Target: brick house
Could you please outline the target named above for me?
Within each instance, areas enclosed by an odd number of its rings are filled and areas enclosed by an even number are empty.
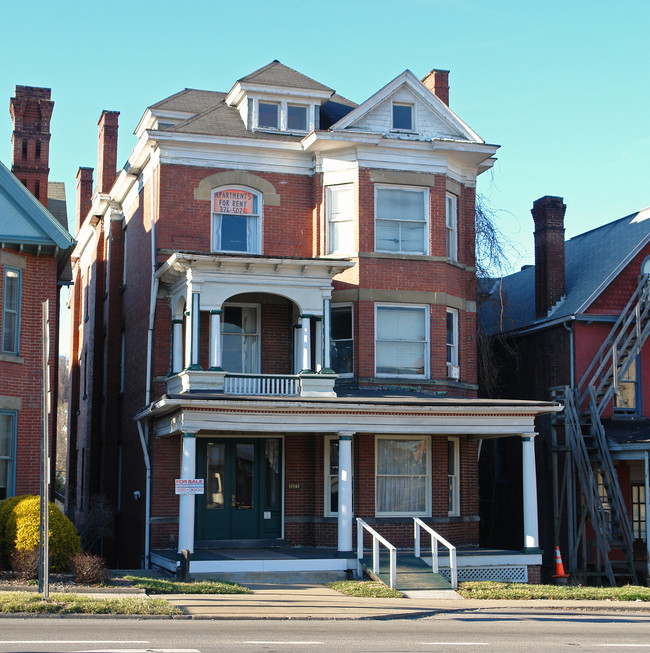
[[[639,211],[564,241],[565,206],[562,198],[546,196],[534,202],[532,212],[535,225],[535,264],[502,279],[492,280],[482,290],[480,320],[493,337],[500,369],[499,385],[504,395],[512,397],[561,400],[566,409],[553,418],[541,417],[538,421],[537,451],[541,545],[546,553],[545,570],[554,570],[553,550],[560,544],[566,571],[593,575],[610,582],[648,577],[648,521],[650,430],[650,396],[647,376],[650,370],[650,349],[645,343],[649,332],[650,208]],[[512,514],[518,514],[516,498],[521,479],[516,472],[519,452],[502,441],[486,448],[485,491],[493,494],[500,506],[510,505]],[[509,546],[509,538],[517,538],[517,522],[488,506],[482,514],[486,541],[495,546]]]
[[[94,193],[91,169],[80,168],[74,273],[69,510],[82,520],[88,499],[101,493],[117,506],[114,540],[104,542],[104,553],[121,566],[152,563],[176,569],[176,551],[192,551],[192,572],[233,570],[236,563],[214,553],[214,547],[251,542],[339,550],[300,564],[343,572],[353,565],[353,515],[363,519],[399,547],[413,546],[413,516],[420,517],[456,545],[478,545],[477,455],[481,438],[521,435],[526,463],[533,469],[534,415],[555,409],[551,403],[477,400],[474,234],[475,181],[478,174],[491,167],[497,147],[486,143],[448,108],[448,72],[433,70],[422,82],[407,70],[358,106],[330,88],[276,61],[237,81],[228,93],[186,89],[147,108],[135,132],[138,141],[124,168],[116,174],[117,112],[103,112],[99,125],[98,183]],[[525,574],[539,564],[534,503],[527,494],[525,553],[517,559]],[[203,484],[202,494],[181,493],[196,480]]]
[[[50,119],[54,103],[50,99],[50,89],[18,86],[10,103],[13,126],[12,172],[0,163],[0,352],[0,500],[14,495],[39,493],[42,432],[42,302],[49,299],[51,388],[53,392],[52,405],[56,406],[56,382],[58,366],[58,323],[60,288],[71,280],[69,258],[74,242],[67,230],[65,191],[62,183],[48,181],[49,162]],[[51,478],[54,479],[56,454],[56,410],[52,410],[49,422],[51,462]]]

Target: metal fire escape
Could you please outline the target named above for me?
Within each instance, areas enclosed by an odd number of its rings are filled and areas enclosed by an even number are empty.
[[[583,572],[606,578],[614,586],[618,578],[635,583],[636,577],[633,561],[633,540],[629,517],[619,484],[601,418],[606,407],[618,392],[622,379],[638,355],[650,332],[650,278],[645,274],[579,383],[575,387],[567,386],[552,389],[555,399],[564,403],[565,409],[556,419],[556,425],[564,424],[564,444],[558,443],[555,429],[553,430],[555,491],[555,537],[559,541],[562,519],[566,510],[566,533],[569,549],[568,563],[569,570],[578,571],[580,557]],[[558,455],[565,452],[562,479],[558,475]],[[587,518],[590,519],[593,542],[587,542]],[[587,564],[593,546],[593,570],[587,571]],[[576,492],[575,479],[577,475],[580,491]],[[611,555],[614,551],[620,551],[619,557]]]

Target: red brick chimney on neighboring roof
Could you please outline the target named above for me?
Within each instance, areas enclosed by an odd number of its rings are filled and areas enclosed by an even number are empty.
[[[565,295],[565,262],[564,221],[566,206],[563,202],[563,197],[545,196],[534,202],[531,212],[535,223],[535,306],[537,318],[546,316],[550,308]]]
[[[103,111],[98,123],[99,127],[99,133],[97,179],[97,190],[101,193],[108,193],[110,190],[117,176],[117,153],[118,131],[118,111]]]
[[[13,124],[12,143],[12,172],[46,208],[48,203],[50,124],[54,103],[51,99],[51,89],[26,86],[15,86],[15,97],[10,98],[10,112]]]
[[[76,233],[78,233],[89,212],[92,203],[93,181],[93,169],[88,167],[80,167],[77,174],[76,197]]]
[[[443,102],[449,107],[449,85],[448,81],[449,71],[445,70],[433,69],[422,79],[422,83],[438,97]]]

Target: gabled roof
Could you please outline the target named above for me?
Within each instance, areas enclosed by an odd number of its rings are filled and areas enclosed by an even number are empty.
[[[332,126],[332,130],[354,129],[354,124],[372,111],[381,103],[392,95],[401,87],[405,86],[447,127],[450,135],[463,140],[480,143],[484,143],[480,136],[465,123],[443,102],[420,81],[408,68],[364,102]]]
[[[0,244],[8,245],[58,248],[60,254],[64,255],[72,247],[74,240],[59,220],[39,202],[0,161]],[[60,190],[56,185],[51,189],[55,191],[55,205],[57,199],[61,201]],[[60,203],[55,209],[60,213],[61,209]]]
[[[287,88],[291,88],[334,93],[332,89],[283,64],[276,59],[268,64],[238,80],[239,83],[252,82],[256,84]]]
[[[480,290],[484,298],[479,318],[489,334],[516,331],[541,325],[584,313],[590,306],[650,239],[650,207],[572,238],[565,242],[565,297],[542,318],[535,319],[535,267],[530,265],[518,272],[500,279],[485,280],[481,282]]]

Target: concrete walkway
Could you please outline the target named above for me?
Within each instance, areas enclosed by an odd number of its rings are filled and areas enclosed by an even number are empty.
[[[524,609],[534,611],[573,609],[607,611],[633,610],[650,613],[650,602],[526,600],[522,601],[507,601],[456,599],[389,599],[348,597],[323,585],[297,584],[248,584],[253,594],[227,595],[156,595],[156,598],[164,598],[194,618],[233,619],[379,619],[423,617],[443,612],[456,612]]]

